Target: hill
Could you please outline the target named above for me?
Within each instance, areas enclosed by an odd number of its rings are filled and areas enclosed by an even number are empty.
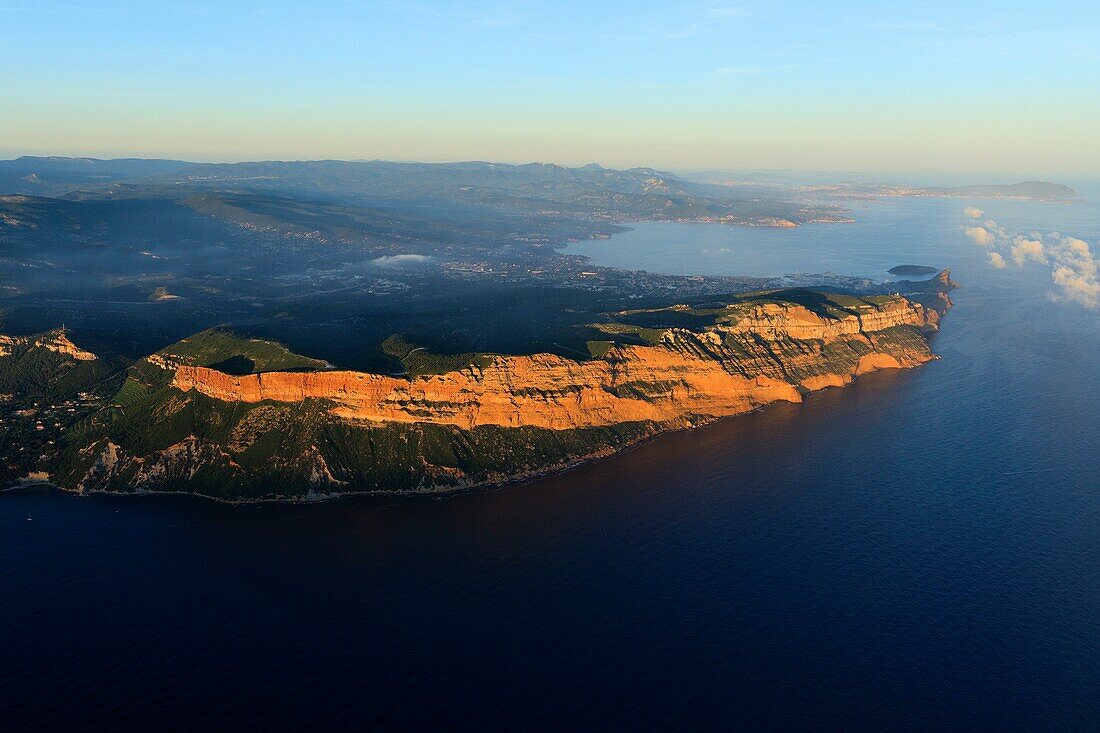
[[[166,160],[110,160],[27,157],[0,162],[0,193],[58,197],[183,197],[208,193],[279,196],[337,205],[376,205],[447,204],[458,209],[484,209],[550,215],[600,217],[610,219],[717,219],[759,225],[780,221],[798,223],[841,211],[756,196],[737,196],[728,188],[690,181],[668,172],[647,168],[616,170],[594,165],[570,168],[541,162],[518,165],[482,162],[428,164],[379,161],[271,161],[216,164],[200,164]]]
[[[242,337],[222,329],[197,335],[135,363],[119,393],[69,437],[49,468],[57,483],[74,491],[185,491],[228,500],[305,499],[341,493],[435,491],[502,482],[563,467],[582,459],[604,455],[661,431],[689,427],[776,401],[800,401],[807,392],[848,383],[870,370],[913,367],[935,358],[923,334],[937,327],[952,284],[947,274],[914,288],[913,299],[897,295],[858,296],[802,289],[758,292],[720,301],[618,312],[591,328],[603,337],[585,360],[540,353],[513,356],[492,354],[416,357],[419,348],[395,336],[385,347],[409,367],[403,376],[313,368],[317,361],[295,356],[279,343]],[[239,369],[239,358],[249,359],[251,369]]]

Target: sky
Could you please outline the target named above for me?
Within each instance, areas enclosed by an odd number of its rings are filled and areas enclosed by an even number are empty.
[[[311,2],[207,0],[0,0],[0,157],[28,154],[159,157],[209,161],[271,159],[480,160],[659,167],[677,170],[759,169],[980,172],[1012,177],[1100,177],[1100,4],[1083,0],[944,2],[808,2],[633,0],[540,1],[318,0]]]

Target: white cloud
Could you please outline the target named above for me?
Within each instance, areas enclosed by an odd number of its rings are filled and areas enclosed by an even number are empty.
[[[994,236],[985,228],[981,226],[965,227],[965,235],[977,244],[981,246],[991,246],[995,240]]]
[[[400,255],[384,256],[370,260],[368,264],[383,267],[387,267],[414,264],[419,264],[428,262],[431,258],[425,255],[411,254],[398,254]]]
[[[1066,266],[1059,266],[1052,272],[1052,278],[1056,285],[1060,286],[1063,292],[1061,297],[1067,300],[1076,302],[1089,309],[1097,309],[1100,305],[1100,282],[1095,277],[1091,278]]]
[[[1092,254],[1089,244],[1077,238],[1052,235],[1057,238],[1060,245],[1054,255],[1056,264],[1052,274],[1053,282],[1063,290],[1059,298],[1075,302],[1089,309],[1100,309],[1100,279],[1098,261]]]
[[[968,207],[964,209],[964,213],[971,219],[979,219],[984,216],[984,212],[980,209],[973,207]]]
[[[1016,236],[1011,251],[1012,257],[1017,266],[1022,266],[1030,259],[1045,265],[1048,261],[1044,253],[1045,252],[1043,243],[1037,239],[1028,239],[1023,236]]]
[[[1053,233],[1012,234],[992,220],[987,219],[979,226],[964,227],[964,234],[977,244],[990,249],[987,253],[990,265],[999,270],[1009,266],[1004,254],[1009,254],[1016,267],[1022,267],[1030,262],[1050,266],[1052,281],[1058,290],[1050,295],[1057,301],[1073,302],[1090,309],[1100,309],[1100,261],[1093,253],[1089,243],[1079,238]],[[968,209],[964,212],[972,219],[980,218],[984,212]]]
[[[991,219],[986,219],[983,224],[983,225],[994,237],[998,242],[1002,244],[1007,242],[1011,239],[1011,235],[1001,226]]]
[[[1085,257],[1091,257],[1091,252],[1088,243],[1080,239],[1073,237],[1061,237],[1063,243],[1070,252],[1075,255]]]

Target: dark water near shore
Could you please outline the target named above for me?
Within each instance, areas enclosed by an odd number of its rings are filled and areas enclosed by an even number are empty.
[[[1050,300],[1050,267],[993,270],[961,232],[963,205],[978,204],[1006,228],[1071,233],[1097,245],[1100,215],[1096,206],[931,200],[894,202],[857,209],[858,224],[784,231],[651,224],[611,240],[575,248],[605,263],[684,273],[772,274],[829,270],[880,277],[896,264],[949,266],[964,287],[933,346],[944,358],[915,371],[869,375],[853,387],[657,440],[619,456],[523,486],[441,500],[356,500],[309,506],[230,507],[186,498],[78,498],[42,490],[0,495],[0,708],[8,728],[241,725],[405,728],[428,723],[491,729],[774,726],[813,727],[1097,728],[1100,714],[1100,315]]]

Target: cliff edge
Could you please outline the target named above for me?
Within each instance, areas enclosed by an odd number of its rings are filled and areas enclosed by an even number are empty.
[[[693,426],[779,401],[800,402],[808,392],[847,384],[868,371],[914,367],[935,359],[927,339],[951,304],[947,292],[955,286],[947,272],[924,283],[902,283],[916,292],[865,296],[798,290],[746,294],[722,303],[622,312],[592,327],[608,339],[590,342],[593,358],[580,360],[547,353],[524,355],[479,355],[464,366],[442,373],[406,377],[325,368],[274,343],[204,333],[136,363],[112,404],[91,419],[62,452],[53,473],[61,486],[78,491],[185,491],[234,500],[315,497],[349,492],[442,490],[503,481],[556,469],[589,457],[604,455],[662,431]],[[258,361],[289,368],[232,374],[217,365]],[[676,320],[692,320],[697,326],[659,325]]]

